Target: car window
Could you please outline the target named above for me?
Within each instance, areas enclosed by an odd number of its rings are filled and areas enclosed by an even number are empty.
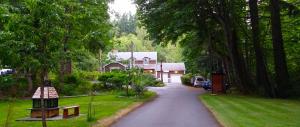
[[[202,78],[198,78],[197,81],[203,81],[203,79]]]

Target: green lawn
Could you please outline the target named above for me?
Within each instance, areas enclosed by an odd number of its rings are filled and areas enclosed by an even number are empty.
[[[150,98],[154,96],[155,94],[151,92],[147,92],[143,98],[139,99],[133,98],[120,97],[119,98],[118,93],[113,92],[111,93],[106,93],[102,95],[94,96],[94,102],[93,104],[96,110],[95,117],[98,119],[113,115],[115,113],[119,110],[128,106],[134,103],[135,102],[145,101]],[[39,127],[41,126],[41,122],[27,122],[14,121],[17,119],[22,118],[28,116],[30,112],[25,109],[30,108],[31,108],[31,100],[17,100],[14,105],[12,117],[10,121],[10,127]],[[92,125],[96,120],[91,122],[87,122],[86,119],[86,115],[85,115],[75,118],[68,119],[56,121],[48,121],[47,123],[49,127],[86,127]],[[61,106],[80,105],[80,113],[83,114],[87,114],[87,104],[89,103],[90,97],[79,97],[77,98],[68,98],[60,99],[59,102],[59,106]],[[0,126],[4,125],[7,113],[8,106],[8,102],[2,101],[0,101]]]
[[[241,96],[227,95],[216,95],[214,96],[209,94],[205,94],[200,96],[200,98],[204,103],[215,115],[218,120],[226,127],[300,127],[300,101],[294,100],[267,99],[252,97]]]

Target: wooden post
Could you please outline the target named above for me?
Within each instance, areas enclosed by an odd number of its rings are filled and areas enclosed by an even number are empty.
[[[161,74],[161,80],[163,83],[163,71],[162,64],[162,60],[161,63],[160,67],[161,69],[160,68],[161,72],[160,70]]]
[[[131,42],[131,64],[130,68],[132,69],[133,67],[134,61],[133,54],[133,49],[134,51],[133,47],[134,49],[134,45],[132,41]]]
[[[99,71],[102,72],[103,71],[102,64],[102,51],[103,50],[99,49],[99,63],[100,67]]]

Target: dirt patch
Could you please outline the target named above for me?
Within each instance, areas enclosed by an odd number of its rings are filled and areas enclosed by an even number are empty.
[[[114,115],[109,117],[107,117],[103,119],[98,120],[97,123],[94,124],[93,127],[108,127],[110,126],[131,112],[142,106],[147,103],[152,101],[158,96],[157,94],[155,95],[148,100],[144,102],[137,102],[131,105],[126,108],[119,111]]]

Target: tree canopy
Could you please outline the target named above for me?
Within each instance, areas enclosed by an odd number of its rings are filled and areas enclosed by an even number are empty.
[[[154,43],[176,43],[178,40],[183,48],[184,58],[189,72],[200,73],[220,71],[226,73],[226,82],[233,85],[238,88],[241,92],[251,94],[259,94],[271,97],[284,97],[297,94],[297,90],[290,87],[291,85],[299,90],[299,83],[295,83],[300,79],[294,76],[288,77],[288,73],[299,74],[299,65],[293,64],[295,61],[299,62],[299,59],[291,59],[291,57],[298,57],[299,50],[294,50],[299,44],[298,34],[299,28],[299,13],[299,3],[291,0],[285,1],[271,0],[271,2],[250,0],[251,1],[227,0],[223,1],[207,0],[192,0],[188,1],[180,0],[173,1],[167,0],[155,0],[151,1],[147,0],[136,0],[138,7],[138,18],[148,31],[151,38],[155,40]],[[292,23],[294,27],[288,27]],[[280,37],[284,41],[280,42]],[[289,69],[289,73],[284,71]],[[270,82],[266,81],[270,78]],[[291,79],[293,83],[289,82]]]

